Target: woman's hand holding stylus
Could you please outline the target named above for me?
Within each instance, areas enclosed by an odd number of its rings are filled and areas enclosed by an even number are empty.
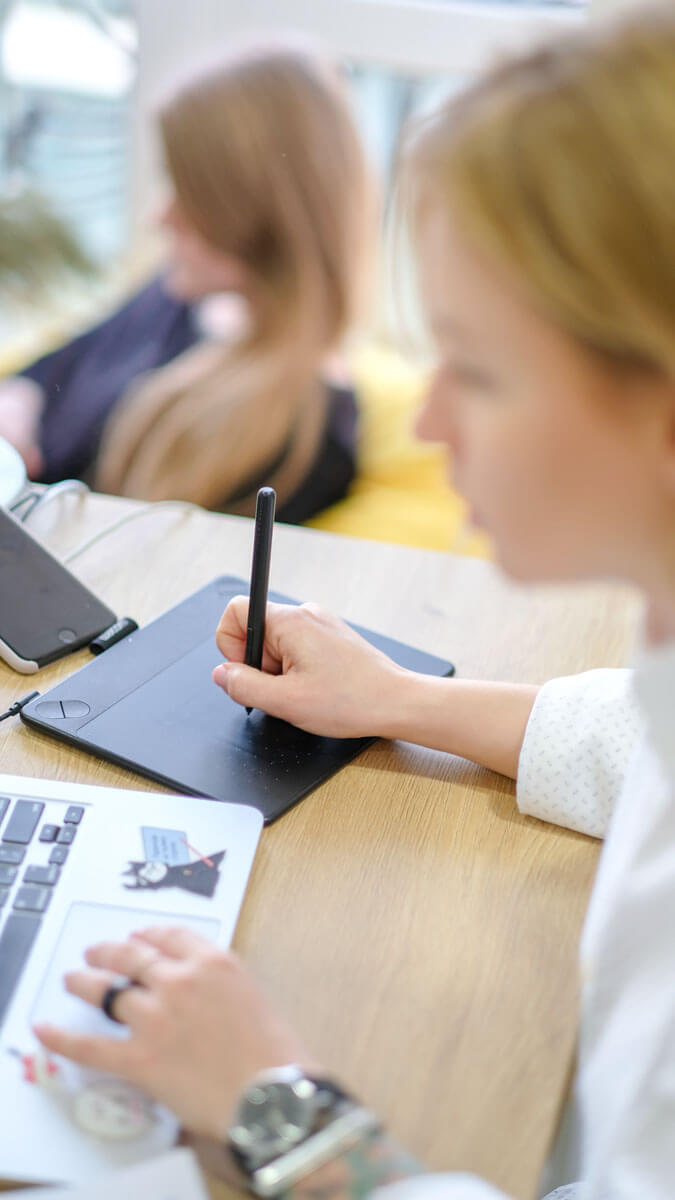
[[[410,674],[368,643],[341,620],[315,605],[290,606],[268,603],[261,672],[243,665],[249,600],[241,595],[231,601],[221,619],[216,636],[218,647],[228,661],[214,670],[213,680],[238,703],[284,719],[310,732],[335,737],[390,736],[390,721],[401,704],[400,691]]]
[[[314,605],[290,606],[269,603],[261,671],[243,665],[248,609],[247,597],[235,597],[228,606],[217,629],[217,645],[229,661],[214,670],[213,680],[241,705],[255,707],[313,733],[336,737],[376,736],[402,739],[464,757],[515,779],[524,735],[537,693],[536,686],[432,677],[404,670],[332,614]]]

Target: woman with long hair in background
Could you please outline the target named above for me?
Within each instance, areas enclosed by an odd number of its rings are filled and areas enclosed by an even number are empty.
[[[362,149],[337,71],[300,42],[260,42],[243,46],[179,86],[160,109],[159,128],[171,193],[161,218],[170,242],[168,269],[109,319],[0,387],[0,431],[21,449],[34,477],[45,482],[79,476],[101,491],[150,500],[176,498],[231,512],[250,513],[260,484],[276,487],[281,520],[300,521],[343,496],[354,474],[357,409],[354,391],[333,369],[334,355],[354,317],[371,230],[372,196]]]

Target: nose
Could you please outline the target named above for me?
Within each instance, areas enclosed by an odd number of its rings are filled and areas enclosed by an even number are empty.
[[[454,389],[450,372],[446,369],[440,368],[434,374],[430,382],[423,405],[417,417],[414,428],[415,434],[420,440],[445,444],[451,447],[456,437],[455,424],[455,400]]]
[[[178,223],[178,209],[175,197],[164,195],[156,204],[154,216],[156,224],[161,227],[169,229],[175,229]]]

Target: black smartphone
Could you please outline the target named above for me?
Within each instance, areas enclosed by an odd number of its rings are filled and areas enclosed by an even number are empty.
[[[11,513],[0,507],[0,657],[15,670],[28,674],[84,646],[116,620],[115,614],[92,593],[37,541]]]

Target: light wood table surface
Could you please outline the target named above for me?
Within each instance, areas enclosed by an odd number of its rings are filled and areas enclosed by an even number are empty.
[[[511,781],[458,759],[400,743],[379,742],[264,832],[234,942],[314,1054],[380,1114],[396,1136],[431,1168],[475,1170],[520,1200],[533,1198],[564,1095],[576,1040],[576,950],[599,843],[518,814]],[[275,535],[270,585],[302,599],[315,600],[354,620],[453,660],[461,677],[541,682],[553,676],[630,661],[638,614],[634,597],[602,588],[526,590],[505,583],[490,563],[280,525]],[[117,612],[146,622],[220,573],[249,574],[253,525],[245,520],[156,505],[152,512],[111,532],[76,558],[71,568]],[[154,784],[32,732],[16,719],[0,724],[0,771],[152,790]],[[142,506],[112,498],[64,496],[34,513],[28,527],[62,557]],[[84,651],[28,679],[0,665],[1,708],[35,686],[43,691],[90,659]],[[230,1194],[216,1183],[213,1196]]]

